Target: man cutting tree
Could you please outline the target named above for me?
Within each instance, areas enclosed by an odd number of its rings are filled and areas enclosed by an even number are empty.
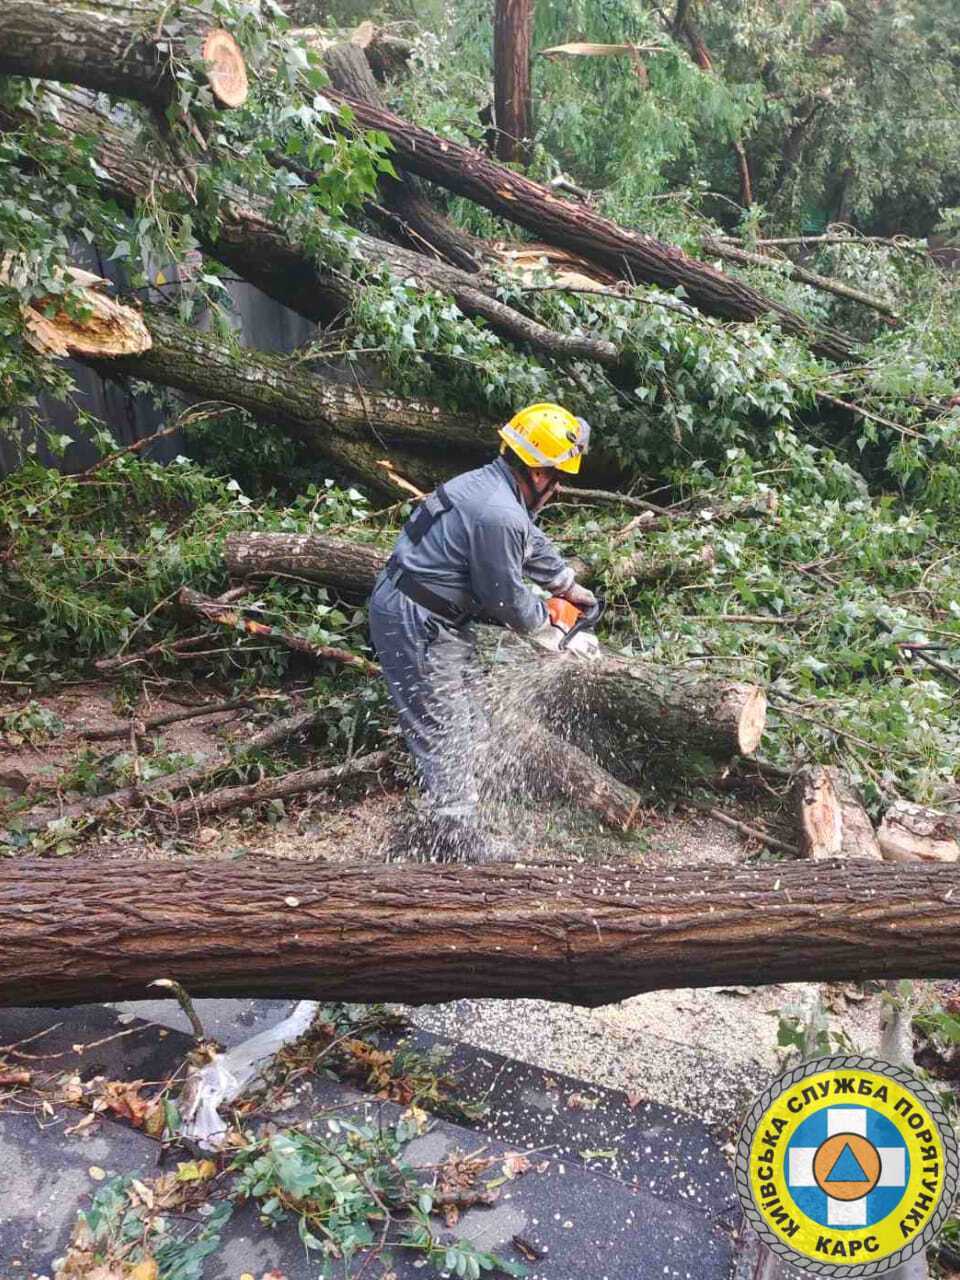
[[[415,759],[427,803],[420,834],[420,848],[441,861],[479,862],[495,856],[478,820],[478,793],[472,763],[478,714],[470,688],[478,676],[475,622],[495,622],[525,637],[543,656],[595,657],[599,649],[595,636],[586,629],[568,636],[581,611],[597,604],[593,594],[575,581],[575,574],[534,520],[557,489],[562,473],[577,474],[589,442],[589,425],[557,404],[545,403],[524,408],[500,429],[501,455],[488,465],[455,477],[426,498],[406,524],[374,589],[370,607],[370,630],[406,741]],[[525,577],[551,594],[546,602],[525,583]]]

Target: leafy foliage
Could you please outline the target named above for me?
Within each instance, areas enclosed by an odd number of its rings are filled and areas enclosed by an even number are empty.
[[[394,1249],[414,1250],[436,1273],[478,1280],[483,1272],[513,1275],[525,1275],[523,1267],[476,1248],[467,1238],[440,1242],[429,1219],[434,1198],[402,1156],[403,1148],[419,1132],[416,1118],[402,1118],[394,1124],[376,1126],[344,1117],[325,1121],[325,1134],[284,1130],[247,1145],[236,1157],[232,1166],[238,1173],[235,1196],[256,1200],[262,1220],[272,1227],[291,1217],[296,1221],[300,1239],[309,1253],[316,1254],[322,1277],[333,1277],[362,1250],[374,1248],[388,1267]]]

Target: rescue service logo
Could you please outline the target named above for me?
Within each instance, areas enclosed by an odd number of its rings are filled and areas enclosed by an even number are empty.
[[[741,1131],[735,1161],[735,1179],[747,1219],[770,1249],[810,1274],[848,1277],[876,1275],[893,1268],[926,1246],[940,1229],[955,1199],[960,1171],[954,1131],[932,1091],[907,1070],[877,1059],[857,1056],[828,1056],[809,1061],[778,1078],[755,1102]]]

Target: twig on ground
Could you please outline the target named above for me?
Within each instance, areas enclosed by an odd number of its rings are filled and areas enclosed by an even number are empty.
[[[684,800],[685,804],[735,830],[749,838],[760,842],[777,851],[786,853],[793,857],[799,857],[800,849],[759,828],[734,818],[717,808],[691,800]]]
[[[137,732],[141,733],[182,721],[248,707],[258,700],[272,699],[278,696],[274,694],[261,694],[215,702],[207,703],[180,711],[167,713],[144,720],[136,719],[131,723],[138,725]],[[92,741],[103,741],[116,737],[122,737],[130,728],[130,723],[112,727],[82,730],[80,736]]]

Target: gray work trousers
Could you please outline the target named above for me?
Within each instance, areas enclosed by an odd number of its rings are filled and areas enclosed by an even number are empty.
[[[414,758],[422,786],[433,814],[470,819],[476,812],[478,801],[475,764],[484,722],[473,688],[478,679],[476,636],[473,626],[454,628],[407,597],[381,573],[371,598],[369,613],[370,632],[406,743]]]

